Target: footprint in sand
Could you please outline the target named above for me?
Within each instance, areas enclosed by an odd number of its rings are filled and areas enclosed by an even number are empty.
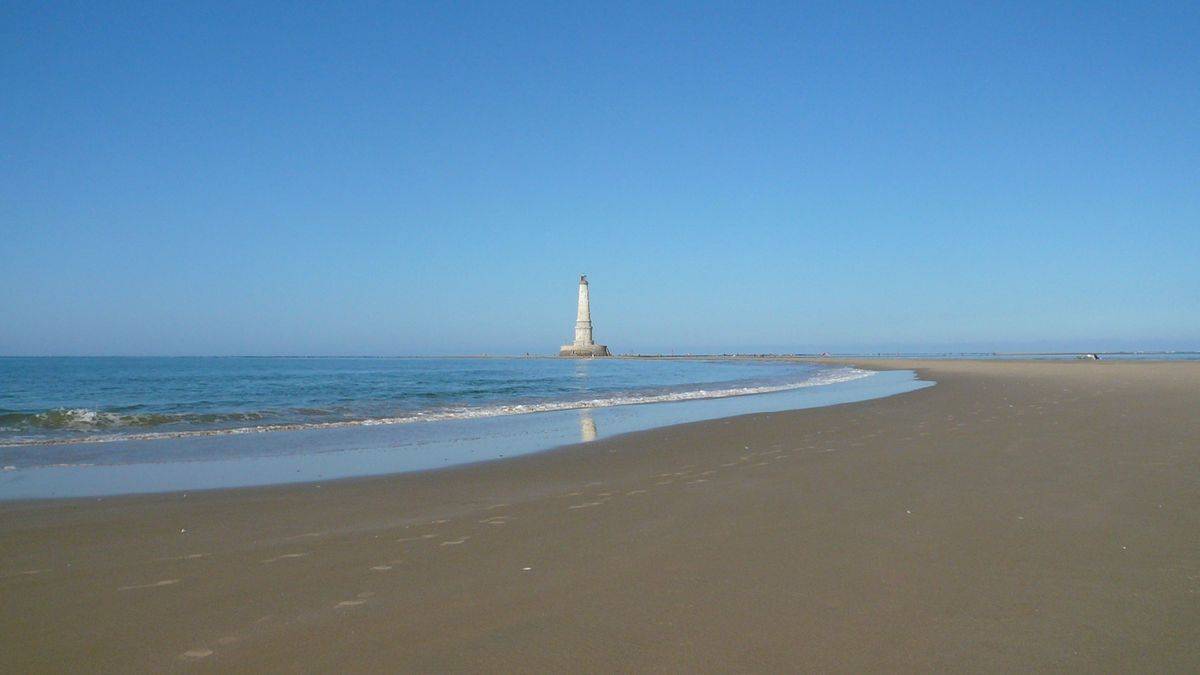
[[[160,587],[172,585],[179,583],[180,579],[169,579],[145,584],[124,586],[118,588],[118,591],[124,591]]]
[[[163,562],[178,561],[199,559],[207,556],[209,554],[199,553],[194,553],[180,556],[176,556],[156,558],[154,562]]]
[[[313,538],[322,536],[325,533],[321,532],[309,532],[286,538],[290,540],[306,538]]]
[[[335,608],[353,607],[365,604],[369,598],[373,597],[376,593],[368,591],[357,594],[356,599],[341,601],[335,605]]]
[[[31,576],[50,571],[48,567],[41,569],[33,569],[25,570],[8,574],[0,575],[0,579],[4,579],[23,576]]]
[[[273,563],[280,560],[304,557],[310,554],[306,552],[299,553],[293,553],[283,554],[279,556],[261,561],[262,564],[266,564]]]
[[[416,541],[434,538],[436,535],[431,533],[429,534],[425,534],[415,537],[408,537],[400,538],[395,541],[399,542],[403,542]]]

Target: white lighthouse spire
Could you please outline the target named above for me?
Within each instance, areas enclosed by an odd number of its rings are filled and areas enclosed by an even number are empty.
[[[590,311],[589,285],[586,278],[586,274],[581,274],[578,289],[578,299],[577,318],[575,330],[574,345],[579,346],[588,346],[593,345],[592,326]]]
[[[577,318],[575,327],[573,344],[563,346],[560,350],[560,356],[576,357],[587,356],[606,356],[610,355],[606,345],[595,345],[593,338],[593,326],[591,321],[589,284],[585,274],[580,274],[578,293]]]

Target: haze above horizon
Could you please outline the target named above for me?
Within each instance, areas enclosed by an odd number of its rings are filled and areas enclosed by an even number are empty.
[[[784,5],[518,3],[501,6],[297,6],[265,1],[240,8],[150,3],[12,4],[0,8],[0,292],[0,355],[552,354],[572,335],[578,274],[590,275],[595,339],[620,353],[1200,350],[1200,4],[1167,2],[1148,7],[1059,4]]]

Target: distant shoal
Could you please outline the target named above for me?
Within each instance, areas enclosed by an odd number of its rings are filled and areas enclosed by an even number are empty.
[[[0,504],[0,672],[157,670],[189,667],[246,671],[914,671],[1200,671],[1200,363],[909,361],[857,361],[861,367],[914,369],[938,386],[879,400],[791,412],[749,415],[651,430],[518,458],[437,471],[325,483],[178,494]]]

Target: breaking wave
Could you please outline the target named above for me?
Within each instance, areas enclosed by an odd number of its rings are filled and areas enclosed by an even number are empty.
[[[99,411],[86,408],[61,408],[37,413],[28,413],[0,411],[0,429],[13,430],[56,430],[83,431],[135,427],[140,428],[158,427],[173,424],[217,424],[235,422],[251,422],[267,418],[267,412],[240,412],[203,414],[125,413],[114,411]]]
[[[874,372],[851,368],[838,368],[820,372],[800,382],[715,389],[698,389],[661,393],[632,393],[592,399],[453,407],[414,412],[399,416],[332,421],[283,423],[237,426],[229,428],[110,433],[101,435],[47,438],[12,438],[0,440],[0,447],[93,443],[261,433],[361,426],[393,425],[465,419],[473,419],[557,411],[685,401],[771,393],[846,382],[870,376]],[[0,427],[9,430],[60,430],[84,432],[111,429],[148,428],[179,424],[213,424],[253,422],[269,417],[267,412],[195,414],[133,414],[76,408],[33,413],[0,412]]]

